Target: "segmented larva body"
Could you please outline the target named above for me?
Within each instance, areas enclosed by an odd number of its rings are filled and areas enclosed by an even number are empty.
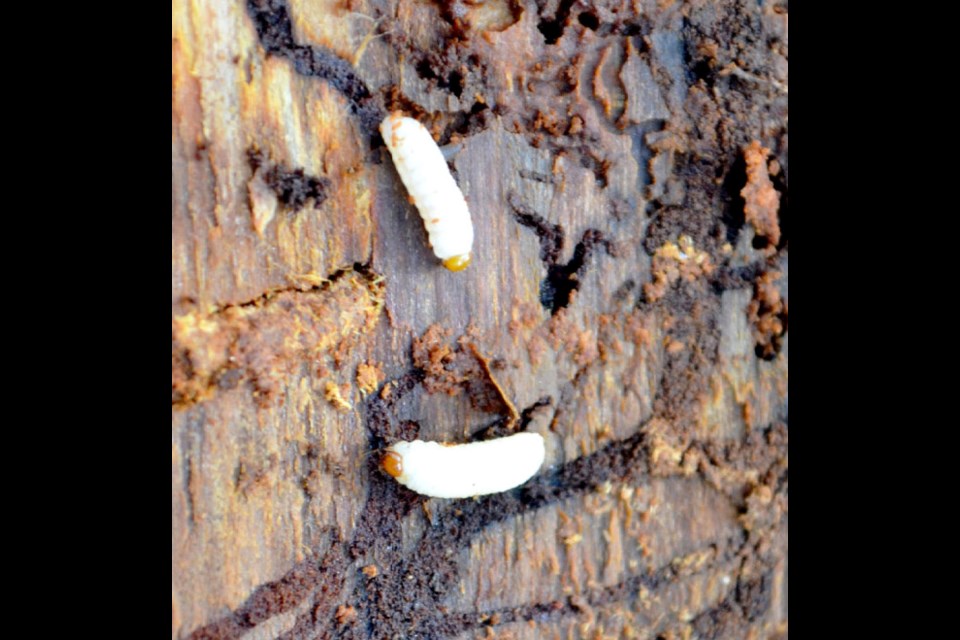
[[[399,442],[388,447],[382,461],[383,469],[403,485],[420,494],[440,498],[464,498],[502,492],[521,485],[535,474],[544,461],[545,449],[543,437],[536,433],[523,432],[492,440],[453,445],[418,440],[411,442]]]
[[[468,208],[462,193],[450,173],[441,151],[425,127],[416,120],[402,116],[399,112],[395,112],[385,118],[380,127],[381,134],[389,150],[398,173],[409,194],[411,200],[416,206],[423,220],[435,255],[452,271],[460,271],[470,264],[473,239],[473,226]]]

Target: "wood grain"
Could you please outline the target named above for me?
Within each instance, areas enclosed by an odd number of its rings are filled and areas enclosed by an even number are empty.
[[[177,638],[727,638],[787,636],[787,217],[786,5],[775,2],[443,2],[383,1],[177,0],[173,3],[172,508],[172,637]],[[378,450],[401,438],[462,442],[516,429],[535,430],[547,439],[547,459],[540,473],[521,489],[473,500],[428,500],[401,487],[378,469]],[[420,119],[438,139],[471,209],[476,235],[472,266],[456,274],[440,266],[375,128],[392,109]]]

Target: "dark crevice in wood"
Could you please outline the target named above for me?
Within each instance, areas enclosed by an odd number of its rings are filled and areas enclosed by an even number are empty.
[[[768,269],[766,263],[757,262],[737,267],[726,266],[719,268],[710,275],[708,280],[716,294],[720,294],[728,290],[735,290],[753,286],[757,278]]]
[[[550,5],[554,3],[549,0],[546,2],[541,2],[539,7],[541,18],[537,26],[538,29],[544,37],[546,44],[551,45],[556,44],[558,40],[562,37],[565,29],[573,6],[577,0],[559,0],[552,12],[548,13],[544,11],[544,4]]]
[[[589,257],[600,247],[604,248],[608,254],[612,255],[612,245],[598,229],[587,229],[575,248],[573,257],[565,264],[557,263],[565,242],[565,232],[561,226],[547,222],[544,218],[522,203],[516,195],[512,193],[508,197],[508,201],[513,211],[513,217],[520,224],[534,230],[538,237],[540,244],[539,258],[547,268],[547,275],[540,283],[540,300],[543,307],[549,309],[552,315],[569,305],[572,295],[579,289],[581,277],[586,268]]]
[[[745,223],[745,201],[741,193],[747,182],[746,164],[742,155],[738,154],[733,161],[723,180],[721,197],[723,202],[721,218],[726,228],[726,241],[735,244],[740,231]]]
[[[377,104],[366,84],[354,71],[350,63],[342,59],[332,52],[321,47],[298,44],[294,39],[291,21],[287,4],[284,0],[247,0],[247,11],[253,21],[260,42],[267,53],[288,59],[292,62],[294,70],[301,75],[323,79],[332,87],[345,96],[350,102],[352,113],[358,117],[362,130],[371,140],[371,148],[382,145],[382,140],[377,127],[386,115],[382,107]]]
[[[565,236],[563,228],[559,225],[550,223],[530,208],[522,203],[516,194],[512,193],[508,197],[508,201],[513,210],[513,217],[520,224],[534,230],[538,238],[540,245],[539,259],[548,267],[556,264],[564,246]]]
[[[600,25],[600,20],[596,13],[591,11],[583,11],[578,14],[578,21],[584,26],[593,31],[597,31]]]
[[[604,236],[602,232],[596,229],[587,229],[575,249],[573,257],[567,264],[553,264],[548,267],[547,277],[541,281],[540,294],[541,305],[549,309],[552,315],[569,305],[572,296],[580,287],[582,274],[586,270],[589,257],[600,247],[604,248],[608,254],[612,255],[612,245]]]
[[[307,175],[303,168],[292,169],[280,163],[276,163],[260,173],[264,182],[274,193],[279,201],[294,213],[299,212],[306,204],[307,200],[313,200],[313,206],[318,209],[327,198],[327,190],[332,186],[328,178]],[[265,153],[254,146],[247,149],[247,158],[253,174],[265,164]]]
[[[778,213],[778,224],[780,231],[780,239],[777,245],[777,249],[781,250],[786,248],[788,244],[789,228],[789,194],[786,174],[785,170],[781,167],[780,171],[771,177],[771,181],[775,190],[780,194]]]
[[[648,573],[631,576],[614,585],[589,589],[580,594],[568,597],[563,600],[531,604],[461,615],[460,622],[463,630],[487,626],[494,627],[518,621],[529,622],[542,622],[549,619],[577,614],[584,606],[599,607],[636,599],[643,590],[656,591],[683,578],[706,573],[730,562],[741,552],[746,541],[744,536],[740,535],[728,539],[706,544],[698,551],[703,552],[714,551],[713,559],[700,565],[692,572],[680,574],[672,561]]]
[[[296,608],[304,599],[319,590],[315,601],[311,606],[311,612],[320,607],[333,610],[334,599],[341,591],[345,576],[346,560],[342,543],[332,529],[328,531],[331,544],[320,560],[307,560],[297,564],[280,579],[260,585],[244,603],[228,616],[196,630],[188,636],[188,640],[231,640],[237,638],[268,619]]]

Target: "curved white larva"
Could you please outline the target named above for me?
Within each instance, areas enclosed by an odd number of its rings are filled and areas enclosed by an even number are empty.
[[[538,433],[522,432],[513,435],[492,440],[455,445],[417,440],[412,442],[399,442],[388,447],[383,466],[397,481],[420,494],[441,498],[464,498],[502,492],[521,485],[533,476],[543,463],[545,455],[544,438]]]
[[[441,151],[425,127],[416,120],[402,116],[399,112],[394,112],[385,118],[380,126],[381,134],[390,152],[399,175],[424,221],[431,245],[436,256],[443,261],[444,266],[453,271],[463,270],[470,263],[473,240],[473,227],[469,211],[462,193],[450,173]]]

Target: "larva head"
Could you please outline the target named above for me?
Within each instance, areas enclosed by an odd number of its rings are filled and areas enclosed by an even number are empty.
[[[467,253],[451,257],[443,261],[443,265],[450,271],[456,272],[464,270],[471,262],[471,254]]]
[[[402,459],[401,455],[393,451],[388,450],[384,455],[381,461],[381,464],[384,470],[390,475],[395,478],[399,477],[403,473]]]

